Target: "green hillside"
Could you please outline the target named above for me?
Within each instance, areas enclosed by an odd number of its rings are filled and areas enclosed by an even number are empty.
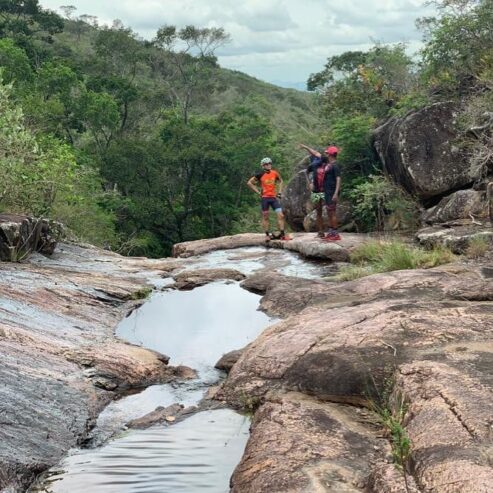
[[[18,148],[15,154],[3,153],[0,185],[9,191],[0,197],[1,210],[47,216],[65,223],[73,236],[131,254],[164,255],[175,242],[225,234],[241,229],[257,206],[257,198],[244,186],[263,156],[271,156],[286,179],[299,156],[298,141],[314,142],[320,132],[316,98],[312,94],[274,86],[235,71],[221,69],[214,52],[228,38],[222,29],[201,29],[190,26],[180,31],[168,26],[159,31],[154,41],[143,40],[130,29],[117,22],[111,27],[96,27],[88,16],[69,21],[41,8],[36,1],[28,3],[9,1],[0,5],[0,65],[2,69],[2,120],[9,123],[0,127],[0,139],[14,143]],[[11,135],[12,122],[17,130]]]

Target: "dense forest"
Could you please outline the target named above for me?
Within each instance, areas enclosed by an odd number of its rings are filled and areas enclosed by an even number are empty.
[[[37,0],[0,2],[0,211],[19,212],[52,218],[66,224],[72,237],[112,248],[126,254],[164,255],[175,242],[242,231],[253,227],[258,216],[256,199],[244,186],[246,179],[253,174],[261,157],[269,155],[287,178],[300,154],[296,142],[322,146],[332,142],[343,148],[340,158],[344,171],[344,197],[352,202],[360,228],[375,229],[376,209],[401,215],[403,225],[413,221],[416,203],[383,176],[371,145],[371,130],[389,118],[441,100],[457,100],[464,129],[477,125],[493,105],[493,0],[440,0],[435,17],[417,20],[424,34],[424,49],[411,58],[404,44],[390,45],[377,44],[366,52],[353,51],[330,57],[320,72],[311,75],[307,83],[310,93],[281,89],[242,74],[219,68],[215,52],[230,39],[224,29],[162,26],[153,40],[144,40],[117,20],[110,26],[99,26],[96,17],[78,14],[73,6],[63,6],[64,18],[40,7]],[[492,137],[473,138],[465,130],[462,144],[482,167],[491,162]]]

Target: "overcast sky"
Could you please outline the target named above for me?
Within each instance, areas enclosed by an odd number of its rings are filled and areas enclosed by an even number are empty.
[[[102,24],[118,19],[146,39],[153,38],[158,28],[164,24],[172,24],[180,27],[190,24],[200,27],[223,27],[232,36],[232,42],[217,52],[221,66],[241,71],[263,80],[288,87],[302,87],[310,74],[321,70],[328,57],[349,50],[367,49],[376,41],[386,43],[407,42],[411,53],[420,47],[421,34],[415,29],[415,19],[430,13],[430,7],[425,6],[426,0],[344,0],[142,0],[39,0],[43,7],[59,11],[60,5],[74,5],[77,9],[76,15],[88,14],[97,16]]]

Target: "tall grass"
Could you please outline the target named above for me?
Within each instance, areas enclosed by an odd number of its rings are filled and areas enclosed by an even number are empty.
[[[457,257],[448,249],[441,246],[430,250],[426,250],[397,241],[384,241],[372,240],[355,248],[350,255],[352,265],[342,269],[336,277],[340,280],[351,280],[372,274],[400,270],[423,268],[429,268],[453,261]]]

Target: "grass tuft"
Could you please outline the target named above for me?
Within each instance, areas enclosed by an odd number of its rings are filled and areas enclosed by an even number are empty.
[[[424,268],[429,268],[454,261],[456,257],[447,247],[440,246],[430,250],[426,250],[397,241],[384,241],[372,240],[355,248],[350,255],[352,265],[347,267],[342,268],[337,276],[337,280],[346,281],[355,279],[376,273],[391,272],[389,271]]]

